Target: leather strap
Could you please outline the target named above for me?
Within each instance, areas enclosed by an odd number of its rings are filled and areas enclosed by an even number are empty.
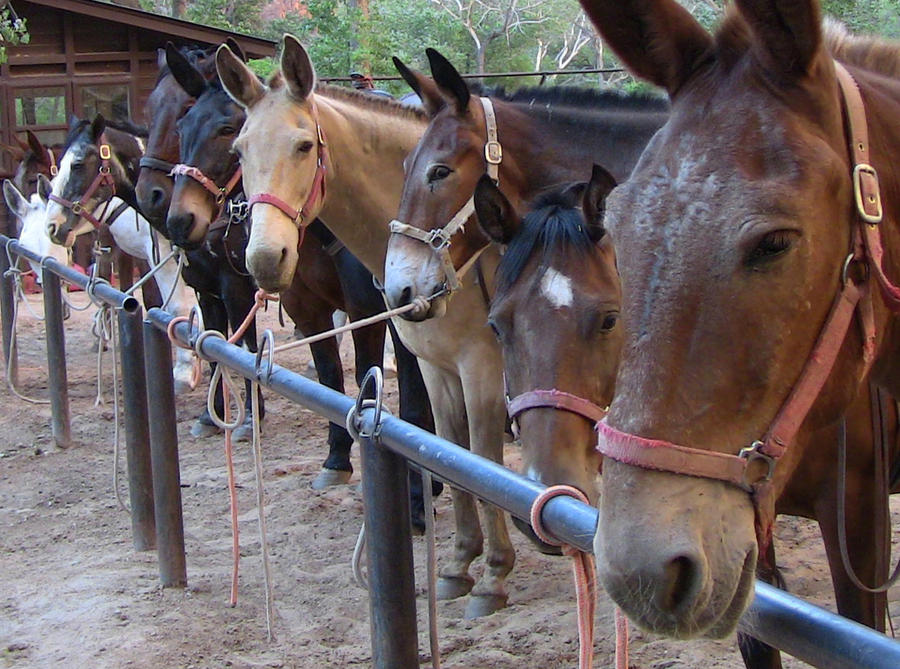
[[[451,239],[465,224],[475,212],[474,193],[445,226],[426,231],[395,219],[390,222],[389,226],[391,233],[405,235],[427,244],[438,257],[444,272],[449,293],[455,292],[460,286],[460,279],[471,266],[471,263],[458,270],[454,267],[449,251]],[[484,97],[479,97],[484,113],[487,138],[484,147],[484,154],[486,165],[486,172],[497,184],[499,181],[499,166],[502,161],[502,147],[498,139],[496,116],[491,99]]]
[[[608,407],[604,408],[588,400],[566,392],[555,389],[548,390],[532,390],[519,395],[507,402],[507,411],[510,419],[515,420],[517,416],[528,410],[536,408],[547,408],[567,411],[582,416],[592,423],[597,423],[607,415]]]
[[[51,177],[55,177],[58,173],[58,165],[54,153],[50,147],[45,147],[47,154],[47,163],[49,167],[49,172]]]
[[[139,159],[139,167],[164,172],[168,175],[171,175],[171,173],[176,166],[175,164],[152,156],[144,155]]]

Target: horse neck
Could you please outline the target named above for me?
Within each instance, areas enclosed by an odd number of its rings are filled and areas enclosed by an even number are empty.
[[[336,98],[320,94],[317,98],[320,120],[327,139],[330,163],[326,174],[327,196],[320,216],[328,227],[368,270],[378,277],[382,277],[389,233],[388,223],[397,213],[404,179],[403,160],[414,148],[425,129],[428,120],[389,106],[367,105],[365,99],[356,104],[352,99]]]
[[[515,175],[524,185],[524,197],[531,197],[551,184],[587,178],[594,163],[602,164],[620,182],[627,179],[650,138],[665,122],[668,114],[659,110],[613,109],[596,111],[557,103],[549,106],[522,102],[495,101],[499,140],[504,148],[504,158],[500,171]]]

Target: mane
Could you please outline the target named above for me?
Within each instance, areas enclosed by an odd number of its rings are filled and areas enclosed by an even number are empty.
[[[900,78],[900,42],[881,39],[869,36],[853,36],[844,25],[828,16],[823,23],[824,40],[826,47],[833,57],[846,63],[880,74],[894,78]]]
[[[72,144],[81,134],[85,128],[91,122],[87,119],[79,119],[69,130],[64,145],[64,150],[68,150]]]
[[[568,86],[527,87],[508,92],[503,87],[491,88],[483,88],[473,84],[469,89],[475,94],[481,93],[495,99],[516,103],[534,105],[556,105],[606,111],[618,111],[641,110],[665,112],[669,111],[669,101],[661,96],[643,93],[633,94],[615,90]]]
[[[427,113],[422,109],[404,104],[394,99],[381,95],[371,95],[352,89],[318,82],[316,86],[316,93],[334,99],[345,100],[356,106],[387,114],[392,116],[427,121],[429,117]],[[272,76],[268,83],[269,87],[275,90],[285,87],[283,76],[280,71]]]
[[[539,196],[523,219],[519,229],[505,250],[497,269],[497,293],[506,291],[516,282],[535,251],[540,247],[541,259],[537,276],[541,276],[549,266],[549,258],[559,250],[581,254],[589,252],[595,245],[588,234],[574,189],[558,187]]]

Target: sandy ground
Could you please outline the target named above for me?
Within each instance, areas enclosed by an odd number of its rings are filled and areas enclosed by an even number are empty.
[[[205,398],[204,389],[179,398],[179,432],[189,588],[160,589],[155,553],[133,551],[128,516],[116,506],[112,486],[112,406],[95,407],[95,359],[87,314],[75,314],[66,324],[74,446],[63,452],[52,447],[48,407],[23,404],[2,387],[0,423],[0,667],[370,667],[368,597],[352,580],[350,558],[363,513],[357,473],[349,484],[318,493],[309,488],[325,454],[325,421],[270,394],[264,440],[266,509],[276,597],[275,641],[267,641],[252,457],[246,445],[239,446],[236,459],[242,553],[239,603],[235,609],[228,606],[231,537],[222,438],[191,439],[189,429]],[[509,581],[510,607],[492,616],[474,621],[462,619],[464,601],[439,602],[441,650],[444,668],[543,669],[575,666],[577,649],[573,587],[568,562],[539,554],[511,527],[518,560]],[[795,594],[834,609],[818,530],[808,522],[787,518],[779,522],[776,544],[789,586]],[[647,669],[742,667],[734,640],[675,643],[632,631],[631,665]],[[21,386],[30,395],[46,396],[46,366],[42,324],[24,316],[19,326]],[[596,627],[596,666],[610,666],[613,650],[612,604],[601,592]],[[417,537],[415,548],[419,603],[420,661],[430,667],[427,637],[423,541]],[[438,552],[446,554],[452,543],[452,512],[447,494],[437,502]],[[272,327],[279,342],[289,339],[290,330],[278,327],[273,309],[262,317],[263,327]],[[302,370],[308,358],[306,351],[291,351],[278,362]],[[350,348],[344,341],[345,370],[350,371]],[[508,465],[518,460],[515,446],[509,446]],[[389,402],[396,403],[395,383],[389,382]],[[900,621],[900,602],[892,602],[893,615]],[[787,667],[806,666],[788,657]],[[40,295],[29,298],[40,310]],[[124,474],[120,484],[126,498]]]

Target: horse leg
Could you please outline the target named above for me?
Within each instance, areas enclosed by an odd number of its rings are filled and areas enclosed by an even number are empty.
[[[157,282],[151,280],[144,283],[141,288],[142,300],[146,309],[157,307],[161,307],[163,303],[163,298]],[[138,257],[130,256],[136,264],[140,276],[142,277],[149,273],[151,268],[147,261]],[[120,277],[122,272],[125,270],[120,270]]]
[[[399,391],[399,412],[402,419],[430,432],[434,432],[434,421],[428,395],[417,358],[407,349],[398,336],[393,324],[389,320],[388,325],[397,361],[397,375]],[[421,475],[416,469],[410,469],[409,479],[410,491],[410,505],[411,521],[414,531],[423,533],[425,528],[423,484]],[[432,493],[435,497],[443,491],[443,483],[432,478]]]
[[[745,666],[749,669],[780,669],[782,665],[780,651],[749,635],[738,631],[738,644]],[[776,565],[775,558],[774,543],[770,542],[766,557],[766,563],[772,567],[763,567],[762,562],[758,563],[757,576],[760,580],[787,591],[785,582]]]
[[[221,294],[224,298],[225,307],[232,332],[236,331],[243,323],[255,303],[255,288],[251,280],[247,277],[223,273]],[[232,436],[235,442],[249,441],[252,437],[252,422],[254,418],[252,414],[252,382],[245,378],[245,398],[244,402],[245,416],[244,422],[233,431]],[[255,317],[249,324],[241,340],[250,352],[255,353],[258,347]],[[260,426],[265,415],[265,407],[261,391],[258,398],[259,417]]]
[[[205,328],[215,330],[225,334],[227,330],[228,318],[224,303],[217,296],[201,291],[198,295],[198,300]],[[203,437],[217,434],[221,430],[213,422],[207,406],[205,404],[203,410],[191,428],[191,435],[195,437]],[[222,386],[221,381],[215,389],[214,406],[217,415],[222,416],[224,406]],[[211,371],[215,371],[216,363],[210,363]]]
[[[449,562],[440,570],[437,586],[437,599],[446,600],[464,596],[472,590],[474,580],[468,573],[471,562],[483,552],[484,541],[474,496],[455,488],[451,489],[456,530],[453,555]],[[437,435],[468,449],[469,435],[461,383],[457,376],[440,369],[425,360],[420,360],[420,368],[431,398]]]
[[[499,463],[503,463],[503,435],[506,413],[499,370],[494,375],[483,368],[489,361],[488,356],[477,356],[479,364],[474,366],[474,373],[466,375],[463,379],[466,408],[473,452]],[[507,598],[505,579],[512,569],[515,561],[515,553],[507,528],[503,511],[497,507],[481,501],[481,510],[487,538],[487,547],[484,572],[472,591],[472,595],[466,608],[465,617],[472,618],[490,614],[506,606]]]

